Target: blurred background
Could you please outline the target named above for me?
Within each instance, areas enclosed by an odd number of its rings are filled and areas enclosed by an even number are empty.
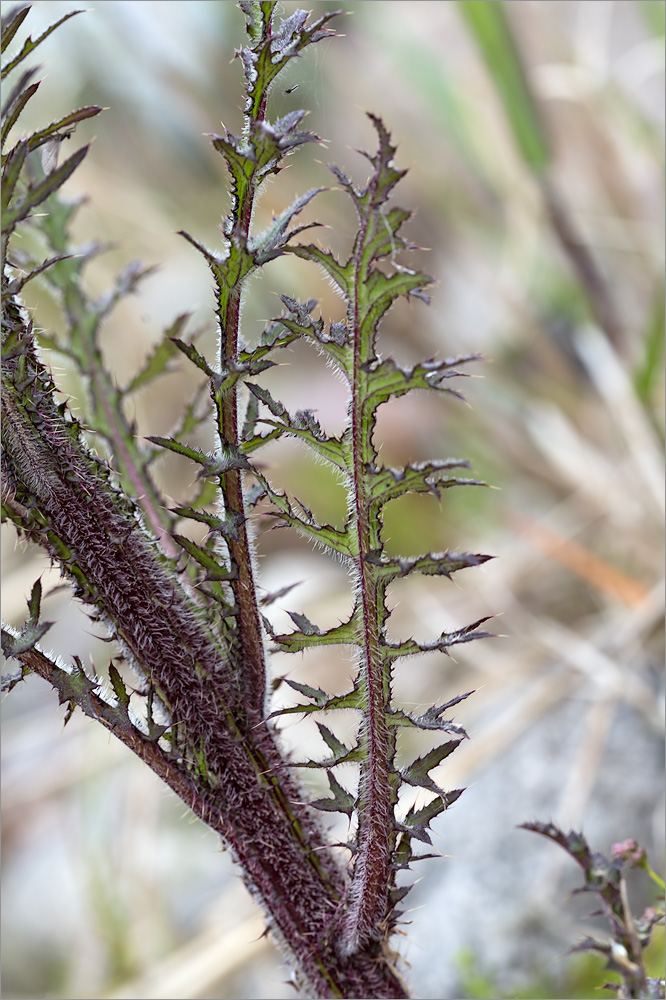
[[[593,847],[608,854],[614,842],[635,836],[663,870],[663,261],[664,3],[622,0],[526,0],[502,3],[536,100],[523,108],[510,76],[512,50],[506,35],[491,36],[493,60],[486,61],[475,39],[473,19],[454,2],[346,2],[336,28],[344,37],[315,45],[275,86],[271,118],[301,106],[323,144],[304,147],[263,195],[254,223],[259,228],[308,187],[333,184],[324,164],[334,161],[361,184],[368,172],[356,149],[375,149],[366,110],[382,116],[398,145],[397,164],[409,168],[395,201],[415,211],[404,234],[424,249],[403,262],[433,275],[432,305],[400,303],[384,321],[380,349],[403,363],[476,351],[484,355],[462,387],[469,405],[414,393],[382,407],[375,437],[386,465],[446,456],[470,458],[476,476],[499,489],[470,488],[397,501],[387,508],[384,532],[390,551],[406,555],[449,548],[491,553],[498,558],[451,581],[415,578],[394,585],[391,636],[428,639],[492,613],[502,637],[409,662],[397,670],[396,694],[404,705],[424,707],[475,687],[455,716],[472,736],[435,776],[445,788],[468,787],[460,802],[432,824],[439,858],[419,865],[400,951],[411,965],[406,975],[416,997],[590,997],[605,978],[601,962],[562,956],[590,928],[577,922],[590,908],[566,895],[579,882],[573,861],[517,824],[534,818],[583,829]],[[33,677],[3,701],[3,995],[19,998],[274,998],[294,995],[278,953],[262,935],[263,922],[218,841],[127,750],[77,714],[63,731],[63,712],[45,685]],[[243,16],[233,2],[101,1],[57,30],[39,50],[43,84],[23,125],[27,131],[86,103],[106,106],[104,115],[79,127],[70,147],[95,139],[67,192],[89,197],[76,220],[76,240],[106,239],[114,246],[87,269],[90,294],[102,294],[134,257],[160,269],[104,323],[102,349],[119,385],[127,382],[176,316],[188,312],[210,357],[215,351],[212,282],[204,261],[176,232],[183,228],[214,250],[220,246],[219,224],[228,207],[224,164],[204,134],[242,127],[242,73],[233,51],[245,41]],[[262,586],[269,590],[301,582],[271,613],[276,629],[289,631],[291,609],[326,628],[349,613],[351,598],[345,573],[288,531],[262,531],[257,542]],[[105,666],[110,650],[41,553],[16,542],[12,527],[3,526],[3,618],[20,626],[33,581],[42,573],[51,649]],[[318,300],[325,319],[341,320],[343,304],[313,267],[288,256],[251,281],[244,309],[244,335],[251,344],[280,306],[276,291]],[[327,432],[339,432],[345,415],[345,389],[314,352],[300,345],[263,382],[291,408],[314,408]],[[331,523],[342,523],[346,503],[339,484],[293,441],[263,452],[273,479]],[[140,435],[169,434],[196,388],[199,373],[183,364],[130,401]],[[274,672],[342,691],[352,663],[325,648],[303,658],[273,657]],[[354,236],[355,218],[340,191],[319,196],[308,215],[332,228],[311,234],[342,254]],[[154,467],[162,490],[176,504],[191,496],[196,471],[167,453]],[[63,336],[63,316],[46,288],[32,282],[27,291],[36,326]],[[282,736],[298,758],[322,752],[314,726],[287,716]],[[25,25],[34,36],[76,5],[36,1]],[[85,388],[55,354],[56,379],[76,408]],[[632,887],[638,912],[655,898],[638,874]],[[339,4],[311,2],[314,17]],[[653,950],[658,975],[663,932]]]

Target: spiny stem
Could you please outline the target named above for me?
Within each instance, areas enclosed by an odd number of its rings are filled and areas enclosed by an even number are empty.
[[[379,547],[379,525],[370,523],[368,499],[364,487],[364,469],[371,457],[372,443],[368,438],[364,409],[367,396],[367,377],[362,366],[368,362],[368,345],[364,344],[359,313],[359,290],[363,275],[361,252],[365,242],[372,202],[370,196],[366,217],[361,220],[353,251],[356,263],[348,317],[352,329],[353,361],[351,416],[354,508],[358,540],[357,573],[362,609],[363,632],[361,670],[366,701],[366,710],[360,735],[362,747],[358,815],[358,853],[355,859],[339,947],[342,955],[351,955],[367,941],[380,936],[379,926],[386,916],[388,893],[391,880],[391,847],[393,824],[391,793],[388,781],[390,744],[386,710],[390,695],[387,682],[385,657],[381,648],[380,597],[375,576],[365,559],[365,555]]]

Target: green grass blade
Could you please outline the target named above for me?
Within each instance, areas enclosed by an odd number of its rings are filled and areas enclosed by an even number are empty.
[[[488,67],[495,89],[502,104],[519,151],[522,158],[531,171],[541,174],[549,164],[551,156],[546,133],[507,14],[504,3],[497,0],[475,0],[475,2],[458,2],[459,10],[478,46]]]

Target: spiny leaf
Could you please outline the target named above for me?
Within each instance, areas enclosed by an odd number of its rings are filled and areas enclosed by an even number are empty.
[[[379,468],[371,464],[367,465],[365,471],[367,475],[368,493],[375,500],[379,501],[380,508],[391,499],[404,495],[407,492],[431,492],[440,499],[440,490],[455,485],[484,485],[481,481],[445,476],[448,471],[455,468],[470,468],[470,462],[458,459],[446,459],[420,463],[409,464],[402,468],[393,468],[386,466]]]
[[[250,177],[254,168],[254,159],[245,152],[239,149],[240,140],[232,133],[225,129],[226,136],[212,134],[208,135],[214,148],[223,155],[230,173],[232,181],[232,202],[235,207],[244,197]]]
[[[390,142],[390,136],[382,120],[378,117],[371,113],[366,113],[376,130],[379,140],[379,148],[376,154],[362,153],[372,164],[375,168],[376,183],[372,185],[372,207],[379,207],[386,201],[392,189],[407,172],[406,170],[398,170],[394,165],[394,158],[397,148]]]
[[[292,43],[295,35],[301,31],[308,17],[309,12],[302,9],[297,9],[293,14],[282,20],[280,26],[271,39],[270,48],[272,55],[283,54],[288,45]]]
[[[397,824],[398,828],[407,832],[409,836],[428,844],[432,843],[428,830],[429,825],[432,820],[456,801],[465,789],[458,789],[451,792],[443,793],[425,806],[416,811],[410,810],[402,823]]]
[[[239,363],[251,374],[257,374],[261,371],[273,366],[275,362],[264,362],[265,367],[259,367],[259,362],[264,360],[265,356],[274,350],[279,350],[287,346],[297,339],[297,335],[286,329],[280,318],[269,322],[262,332],[260,343],[251,350],[242,350],[239,354]],[[317,303],[313,301],[313,307]]]
[[[11,10],[2,20],[0,44],[0,53],[4,53],[16,34],[19,28],[27,16],[31,9],[30,5],[24,5]]]
[[[220,380],[220,376],[211,368],[206,360],[194,346],[193,344],[184,342],[176,336],[170,338],[173,345],[184,354],[202,371],[211,379],[215,382]]]
[[[355,797],[341,786],[331,771],[327,771],[332,798],[325,798],[314,800],[309,804],[313,807],[325,811],[335,811],[344,813],[351,817],[355,803]]]
[[[280,402],[275,400],[267,389],[248,382],[247,387],[256,398],[265,404],[273,415],[280,417],[288,415],[285,406]]]
[[[0,690],[4,693],[9,693],[32,672],[29,666],[21,664],[17,670],[12,673],[2,674],[0,681]],[[5,638],[5,630],[3,629],[2,647],[4,655],[8,658],[11,654],[5,651],[5,647],[10,648],[10,644],[8,644]]]
[[[124,682],[117,668],[111,662],[109,665],[109,678],[115,693],[118,699],[119,705],[126,710],[129,708],[130,696],[127,692]]]
[[[276,636],[272,638],[281,652],[298,652],[314,646],[336,644],[355,644],[358,640],[358,613],[356,609],[349,620],[331,628],[323,633],[304,616],[289,612],[290,617],[301,631]]]
[[[591,868],[593,855],[586,839],[581,832],[571,830],[566,834],[554,824],[534,821],[520,824],[519,828],[535,832],[558,844],[585,870]]]
[[[98,319],[102,319],[110,313],[120,300],[135,292],[141,281],[153,274],[159,269],[155,266],[144,266],[140,260],[132,260],[116,278],[113,287],[98,298],[92,305],[92,310]],[[92,249],[91,256],[102,251],[107,248],[96,244]]]
[[[270,592],[263,595],[259,603],[264,607],[266,607],[290,593],[294,588],[300,585],[301,581],[295,583],[289,584],[275,591]]]
[[[47,269],[60,262],[69,259],[69,255],[63,254],[45,260],[34,268],[8,284],[6,290],[6,294],[13,295],[18,295],[26,284],[40,274],[44,273]],[[66,347],[58,347],[54,339],[40,333],[39,334],[39,341],[43,346],[47,346],[49,339],[52,345],[63,354],[71,354]]]
[[[458,391],[441,385],[445,379],[465,375],[457,370],[454,366],[480,359],[479,355],[472,354],[441,361],[431,360],[416,365],[411,368],[403,368],[391,359],[380,361],[375,360],[363,366],[370,376],[369,394],[366,400],[366,407],[373,411],[382,403],[391,398],[398,397],[414,389],[433,389],[447,392],[463,399]]]
[[[34,42],[29,35],[17,56],[2,67],[1,78],[3,79],[33,51],[55,30],[66,21],[84,11],[80,10],[74,10],[66,14],[42,33]],[[23,15],[23,10],[18,11],[16,16],[21,16],[21,20],[16,24],[16,18],[11,14],[8,16],[13,17],[8,27],[13,33],[8,41],[3,36],[3,53],[6,46],[15,34],[22,21],[31,8],[28,5]],[[3,23],[3,35],[6,26]]]
[[[218,532],[228,539],[237,540],[239,527],[242,522],[242,515],[232,512],[226,513],[222,516],[187,507],[175,507],[170,509],[180,517],[188,518],[208,525],[210,532]]]
[[[167,373],[176,352],[176,336],[182,329],[191,315],[187,313],[179,316],[165,333],[164,338],[157,343],[139,371],[135,374],[124,390],[125,395],[131,393],[150,382],[160,375]]]
[[[382,317],[396,299],[402,296],[408,297],[413,293],[432,284],[432,278],[420,272],[412,271],[404,267],[386,276],[381,270],[372,270],[369,274],[363,287],[359,322],[364,331],[369,335],[374,334]]]
[[[340,530],[328,524],[322,525],[318,524],[304,505],[300,504],[305,514],[301,515],[296,513],[288,497],[284,494],[274,490],[267,481],[254,470],[256,474],[264,486],[266,494],[272,502],[276,510],[269,512],[270,516],[276,517],[289,526],[297,529],[308,538],[320,545],[344,556],[353,555],[352,540],[347,529]]]
[[[29,616],[18,634],[3,633],[3,651],[6,657],[17,656],[34,648],[45,633],[55,624],[47,621],[39,622],[42,592],[41,580],[37,579],[33,585],[28,603]]]
[[[40,81],[29,86],[17,93],[13,93],[5,108],[3,108],[3,119],[1,133],[1,143],[3,150],[8,136],[11,129],[18,119],[21,113],[29,101],[39,88]]]
[[[313,245],[295,245],[287,248],[287,252],[291,253],[303,259],[312,261],[323,267],[327,274],[346,296],[349,292],[351,277],[346,267],[342,264],[329,252]]]
[[[30,151],[34,150],[48,141],[54,139],[63,138],[59,134],[62,130],[69,129],[64,135],[70,135],[73,130],[71,127],[77,123],[96,116],[103,111],[103,108],[96,106],[86,106],[68,114],[62,118],[33,134],[29,137],[28,142]]]
[[[298,411],[293,416],[289,414],[283,404],[275,400],[267,389],[249,382],[245,384],[253,395],[267,406],[272,414],[279,419],[258,418],[261,422],[273,427],[276,431],[302,440],[317,454],[326,461],[342,471],[346,472],[348,468],[347,451],[347,440],[327,436],[322,430],[312,410]]]
[[[355,685],[351,691],[341,695],[331,696],[320,689],[284,678],[285,683],[296,691],[313,700],[312,704],[303,704],[276,710],[268,717],[271,718],[286,714],[292,714],[301,713],[308,714],[312,712],[350,708],[356,709],[361,707],[362,697],[360,692]]]
[[[401,249],[417,249],[414,245],[404,240],[398,235],[398,231],[401,227],[413,214],[409,211],[396,206],[385,211],[381,211],[379,216],[375,220],[376,231],[370,241],[366,241],[363,252],[364,258],[369,261],[374,261],[389,255],[393,256]]]
[[[148,440],[164,449],[169,450],[186,457],[203,466],[207,466],[211,461],[211,456],[171,438],[166,438],[158,436],[147,436]]]
[[[314,702],[314,706],[318,708],[323,708],[326,704],[330,696],[326,692],[321,689],[297,682],[285,678],[285,683],[298,692],[309,698]]]
[[[62,185],[76,169],[85,157],[90,146],[83,146],[70,157],[61,165],[48,174],[41,182],[29,186],[24,197],[19,200],[7,209],[3,222],[4,230],[10,230],[20,221],[28,217],[31,211],[44,201]],[[17,144],[23,149],[28,148],[25,143]],[[3,183],[7,182],[3,174]]]
[[[332,733],[326,726],[318,722],[316,723],[322,737],[332,753],[331,756],[322,761],[308,761],[291,765],[297,767],[318,768],[329,768],[341,763],[346,763],[358,761],[361,756],[361,751],[360,747],[355,747],[349,748]]]
[[[317,626],[312,624],[304,614],[293,612],[287,612],[296,626],[300,629],[304,636],[321,636],[321,631]]]
[[[416,861],[441,857],[441,855],[433,853],[417,854],[412,854],[411,839],[406,830],[400,830],[398,845],[394,853],[393,859],[391,867],[393,872],[409,869],[412,863]]]
[[[393,658],[414,655],[423,652],[440,651],[448,654],[448,650],[451,646],[464,643],[483,638],[496,638],[496,634],[477,630],[477,626],[490,619],[494,616],[485,616],[465,628],[452,632],[442,632],[441,637],[433,642],[419,642],[413,639],[398,643],[386,643],[387,654]]]
[[[184,230],[179,230],[177,235],[180,235],[199,251],[206,260],[217,282],[223,285],[227,286],[228,265],[227,267],[228,258],[224,256],[216,254],[208,249],[199,241]],[[253,262],[249,255],[245,255],[243,273],[246,274],[252,269]]]
[[[379,568],[382,579],[388,582],[413,573],[419,573],[423,575],[436,575],[450,578],[452,573],[464,568],[479,566],[494,557],[488,555],[465,553],[447,552],[440,554],[429,554],[408,558],[396,557],[388,558],[379,551],[369,553],[366,557],[366,562]]]
[[[223,564],[213,551],[203,548],[185,536],[172,533],[173,540],[206,569],[206,580],[213,581],[218,581],[236,579],[237,571]]]
[[[387,722],[393,726],[411,726],[425,730],[437,730],[452,733],[463,738],[467,738],[467,734],[464,728],[442,717],[445,712],[469,697],[475,692],[469,691],[450,700],[442,705],[429,707],[423,715],[412,715],[399,709],[388,709]]]
[[[325,188],[313,188],[298,198],[276,218],[274,218],[270,227],[261,235],[252,239],[249,244],[250,250],[255,254],[255,264],[263,265],[281,254],[286,243],[296,233],[287,231],[291,220],[319,193]],[[298,231],[318,225],[318,223],[312,223],[303,227],[299,227]]]
[[[440,795],[443,794],[429,774],[430,770],[437,766],[459,746],[461,739],[457,739],[445,743],[435,748],[428,753],[418,758],[400,772],[402,780],[411,785],[426,788]]]

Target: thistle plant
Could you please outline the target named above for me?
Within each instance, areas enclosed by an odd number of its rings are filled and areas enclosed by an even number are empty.
[[[619,978],[619,982],[605,982],[604,988],[613,991],[618,998],[664,998],[665,980],[647,975],[644,952],[649,943],[654,927],[664,923],[664,881],[653,871],[648,862],[646,852],[632,839],[614,845],[610,859],[598,852],[593,852],[583,834],[572,830],[567,834],[552,823],[531,822],[523,824],[523,828],[537,833],[557,844],[580,866],[584,876],[584,885],[573,892],[577,894],[586,893],[598,897],[602,908],[589,916],[604,916],[611,927],[611,940],[602,940],[588,934],[571,952],[592,952],[606,957],[606,968]],[[625,868],[641,868],[660,890],[660,905],[647,907],[639,919],[634,916],[630,905],[625,872]]]
[[[82,273],[99,246],[72,255],[70,227],[77,206],[64,200],[59,189],[87,153],[85,146],[53,169],[48,155],[78,122],[100,112],[88,106],[11,145],[12,128],[38,87],[33,69],[23,71],[5,104],[3,123],[3,515],[58,563],[92,617],[103,623],[120,651],[108,668],[108,685],[77,662],[63,664],[40,645],[51,623],[40,620],[41,584],[34,584],[24,629],[3,628],[3,650],[21,665],[5,682],[9,689],[31,671],[45,677],[72,712],[78,706],[134,750],[227,843],[291,963],[299,986],[314,996],[406,996],[387,945],[407,889],[396,885],[396,875],[416,858],[414,842],[429,843],[428,823],[461,795],[439,789],[430,774],[466,736],[449,714],[468,692],[411,715],[393,701],[391,687],[395,661],[484,636],[480,621],[426,644],[388,639],[386,593],[390,582],[414,573],[441,576],[484,562],[488,556],[454,551],[405,559],[386,555],[381,534],[383,508],[407,492],[433,493],[478,481],[459,475],[466,462],[442,458],[394,469],[380,464],[372,436],[378,410],[387,401],[418,388],[458,397],[450,383],[475,356],[423,362],[407,369],[377,354],[377,328],[398,297],[425,300],[429,277],[401,262],[412,246],[400,233],[410,214],[389,201],[401,176],[387,127],[371,114],[377,140],[369,180],[359,189],[335,166],[335,180],[357,210],[358,231],[346,260],[298,238],[310,225],[295,220],[321,189],[302,194],[261,233],[254,233],[252,217],[260,189],[298,146],[318,139],[303,128],[303,110],[270,120],[268,92],[279,73],[307,47],[333,35],[330,12],[310,24],[306,10],[276,22],[273,2],[242,2],[250,41],[239,53],[245,77],[246,99],[242,132],[211,136],[231,176],[231,204],[218,249],[208,249],[189,233],[181,234],[205,257],[214,279],[218,345],[216,358],[204,358],[177,320],[143,367],[121,391],[105,368],[97,337],[104,315],[146,275],[139,267],[125,272],[104,300],[89,300]],[[252,550],[255,510],[297,530],[347,567],[355,604],[347,620],[326,632],[295,611],[293,632],[276,635],[260,605]],[[240,326],[242,296],[249,275],[288,252],[322,267],[343,296],[345,312],[326,324],[313,302],[282,295],[283,312],[266,326],[257,347],[244,347]],[[187,443],[207,412],[196,397],[171,436],[137,440],[126,414],[126,401],[137,388],[160,375],[179,351],[205,375],[218,446],[208,454]],[[311,409],[292,413],[261,384],[261,375],[298,338],[312,344],[343,376],[350,392],[346,426],[339,438],[325,434]],[[295,437],[338,474],[347,489],[348,513],[342,528],[319,523],[304,504],[275,488],[254,455],[268,442],[283,436]],[[296,702],[273,711],[267,696],[267,651],[291,652],[331,644],[354,649],[358,669],[350,690],[334,694],[286,678]],[[151,477],[150,464],[164,448],[184,456],[197,466],[200,489],[190,505],[169,508]],[[330,755],[320,761],[288,762],[280,748],[273,719],[287,713],[313,714]],[[66,345],[35,331],[19,295],[39,275],[61,297],[69,332]],[[84,377],[91,404],[85,426],[55,397],[56,385],[39,352],[40,344],[63,351]],[[404,727],[441,733],[445,742],[401,769],[396,764],[397,736]],[[316,811],[339,811],[355,821],[347,865],[326,839]],[[309,803],[294,775],[297,766],[321,768],[328,777],[330,795]],[[14,241],[21,226],[38,231],[50,254],[45,261],[26,260]],[[341,708],[359,717],[358,738],[347,747],[324,720]],[[399,793],[405,784],[428,790],[433,798],[420,809],[400,810]],[[358,792],[343,788],[334,768],[349,761],[359,765]],[[3,24],[3,51],[28,15],[26,6],[10,13]],[[208,533],[200,545],[177,529],[187,518],[204,525]],[[27,43],[3,69],[3,78],[19,67],[43,37]],[[90,430],[104,443],[107,459],[100,459],[85,443]]]

